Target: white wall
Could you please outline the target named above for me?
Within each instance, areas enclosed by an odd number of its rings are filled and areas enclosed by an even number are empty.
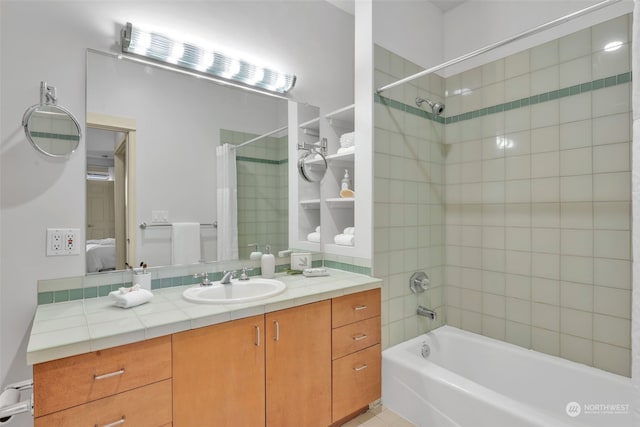
[[[127,21],[171,29],[198,39],[216,41],[219,45],[254,54],[269,65],[298,74],[298,84],[291,94],[297,100],[319,105],[328,111],[353,102],[353,17],[324,2],[158,2],[52,1],[0,1],[0,35],[2,57],[0,87],[1,92],[0,199],[1,262],[0,289],[3,297],[0,301],[0,384],[31,376],[31,370],[24,361],[30,325],[36,306],[36,283],[40,279],[81,275],[84,271],[84,257],[78,256],[48,258],[44,255],[46,227],[85,227],[85,197],[84,193],[85,153],[84,145],[68,160],[48,159],[33,150],[26,141],[20,125],[24,109],[39,101],[39,84],[42,79],[57,87],[60,103],[74,112],[81,123],[85,121],[85,48],[113,49],[121,25]],[[29,417],[23,416],[12,425],[31,425]]]
[[[443,27],[443,15],[441,10],[428,1],[402,0],[373,0],[373,25],[374,31],[373,38],[375,43],[405,58],[414,63],[426,68],[440,64],[444,60],[443,51],[444,42]]]

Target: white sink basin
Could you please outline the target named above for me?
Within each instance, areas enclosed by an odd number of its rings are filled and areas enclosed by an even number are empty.
[[[215,282],[209,286],[200,286],[189,288],[183,292],[183,296],[186,300],[197,303],[220,304],[230,304],[243,303],[268,298],[283,292],[286,288],[285,284],[279,280],[267,279],[256,277],[245,281],[237,280],[232,280],[230,284],[226,285]]]

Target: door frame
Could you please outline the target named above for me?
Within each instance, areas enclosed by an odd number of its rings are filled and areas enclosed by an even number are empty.
[[[114,189],[115,197],[114,203],[115,213],[116,267],[117,270],[125,269],[127,264],[132,267],[136,266],[137,252],[137,203],[136,180],[136,123],[135,119],[114,116],[91,112],[87,112],[86,119],[86,127],[125,133],[123,140],[116,146],[114,156],[116,181]]]

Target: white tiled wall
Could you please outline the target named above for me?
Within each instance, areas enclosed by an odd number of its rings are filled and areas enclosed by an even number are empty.
[[[630,375],[631,233],[630,82],[446,125],[446,231],[447,324],[625,375]],[[446,81],[448,115],[453,115],[630,71],[630,16],[625,16],[450,78]],[[622,49],[605,53],[603,45],[614,40],[624,41]]]
[[[373,274],[383,279],[382,298],[382,339],[384,348],[401,342],[444,324],[444,150],[443,139],[444,125],[377,103],[375,107],[374,160],[374,247]],[[376,87],[418,71],[416,66],[382,48],[376,46],[375,55],[376,68],[375,81]],[[443,78],[432,76],[384,93],[390,98],[413,106],[417,95],[437,101],[442,101]],[[416,271],[425,271],[431,278],[432,288],[419,296],[412,294],[409,288],[409,277]],[[415,315],[419,304],[436,310],[439,319],[435,322]]]
[[[515,344],[630,376],[631,260],[631,218],[630,157],[631,129],[630,82],[444,125],[377,102],[375,107],[374,274],[383,278],[383,345],[395,344],[441,324],[446,310],[446,323]],[[445,79],[432,75],[384,92],[383,96],[413,107],[416,95],[442,102],[444,93],[447,117],[631,71],[631,16],[625,16]],[[376,46],[376,88],[418,71],[415,65]],[[408,278],[417,269],[430,273],[437,287],[418,297],[409,293]],[[418,303],[436,309],[441,317],[435,324],[414,315]],[[624,43],[620,49],[609,53],[602,48],[615,39]]]

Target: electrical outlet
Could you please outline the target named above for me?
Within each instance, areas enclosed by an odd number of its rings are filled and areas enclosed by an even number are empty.
[[[46,256],[78,255],[80,250],[79,238],[80,230],[78,229],[47,229]]]
[[[169,214],[169,212],[165,210],[152,210],[152,223],[167,223],[169,222],[168,218]]]

